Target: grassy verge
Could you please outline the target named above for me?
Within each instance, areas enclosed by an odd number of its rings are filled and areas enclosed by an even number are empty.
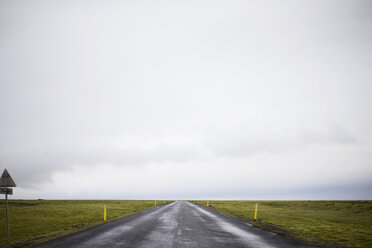
[[[372,243],[372,201],[257,201],[209,201],[210,206],[216,210],[223,213],[249,222],[258,227],[290,237],[309,244],[318,245],[329,247],[371,247]],[[253,221],[255,203],[259,203],[257,221]],[[200,201],[199,205],[206,205],[206,201]]]
[[[154,207],[154,201],[134,201],[112,200],[108,201],[98,200],[10,200],[9,204],[10,226],[12,247],[25,247],[87,229],[105,223],[103,220],[103,205],[106,204],[107,208],[107,222],[147,210]],[[7,242],[5,208],[5,202],[1,199],[0,204],[0,246],[7,246]],[[164,201],[157,201],[157,205],[163,205]]]

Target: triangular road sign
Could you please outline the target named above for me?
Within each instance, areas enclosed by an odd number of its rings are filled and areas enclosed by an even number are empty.
[[[16,187],[16,185],[14,181],[7,170],[5,169],[0,179],[0,187]]]

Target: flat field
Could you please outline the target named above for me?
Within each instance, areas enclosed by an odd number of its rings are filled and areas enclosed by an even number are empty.
[[[209,201],[210,206],[216,210],[233,217],[247,221],[258,227],[294,238],[310,244],[323,245],[329,247],[372,247],[372,201],[248,201]],[[96,200],[76,200],[72,201],[58,200],[11,200],[9,206],[11,238],[14,247],[26,246],[69,234],[102,224],[103,220],[103,205],[106,204],[108,221],[110,221],[143,211],[154,207],[154,201],[130,201],[114,200],[110,201]],[[7,242],[5,218],[5,207],[4,200],[0,200],[0,246],[5,246]],[[253,221],[255,203],[259,203],[257,221]],[[163,205],[164,201],[157,201],[157,205]],[[206,201],[200,201],[199,204],[206,205]]]
[[[103,207],[105,203],[107,207],[107,221],[111,221],[120,218],[140,212],[154,207],[154,201],[136,201],[114,200],[107,201],[99,200],[11,200],[9,203],[10,229],[12,246],[18,247],[22,247],[26,246],[69,234],[102,224],[104,223],[103,218]],[[7,242],[5,208],[5,200],[0,200],[0,246],[5,246]],[[165,203],[162,201],[158,201],[158,206]]]
[[[249,222],[258,227],[294,238],[310,244],[320,245],[330,247],[372,247],[372,201],[257,201],[208,201],[212,208],[223,213]],[[255,203],[258,203],[258,212],[257,221],[253,221]],[[205,206],[207,201],[202,201],[198,203]]]

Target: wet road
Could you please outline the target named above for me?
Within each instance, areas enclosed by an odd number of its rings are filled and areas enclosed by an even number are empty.
[[[138,214],[105,224],[98,227],[45,243],[36,247],[137,247],[150,248],[185,247],[249,247],[253,248],[264,247],[309,247],[297,243],[281,236],[252,227],[250,224],[234,219],[200,206],[187,202],[179,201]]]

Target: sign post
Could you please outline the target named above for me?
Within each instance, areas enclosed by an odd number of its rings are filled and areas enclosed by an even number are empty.
[[[6,206],[6,212],[7,228],[7,232],[8,242],[10,242],[10,234],[9,223],[8,204],[8,194],[10,194],[10,196],[13,192],[13,189],[7,187],[16,187],[16,185],[9,173],[6,169],[5,169],[0,179],[0,187],[4,187],[2,188],[0,188],[0,194],[5,194]]]

